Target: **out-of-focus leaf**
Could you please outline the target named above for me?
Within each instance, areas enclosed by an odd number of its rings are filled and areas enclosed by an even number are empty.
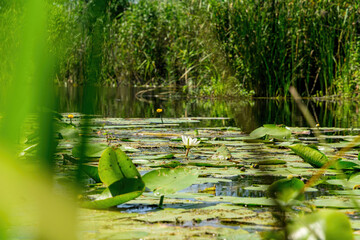
[[[109,146],[105,144],[100,144],[88,143],[87,145],[86,143],[85,153],[85,157],[100,157],[106,148],[110,147]],[[80,157],[80,146],[75,146],[72,150],[72,155],[75,157]]]
[[[353,240],[353,231],[349,220],[347,216],[343,213],[337,211],[331,210],[323,210],[318,212],[299,217],[298,219],[294,219],[293,224],[288,226],[289,238],[296,240],[319,239],[335,240],[339,239],[346,240]]]
[[[225,145],[223,145],[217,149],[215,153],[211,158],[217,160],[228,160],[232,158],[231,152],[229,150]]]
[[[280,200],[284,202],[289,202],[289,201],[294,199],[301,200],[304,198],[304,194],[299,194],[304,185],[303,181],[297,178],[292,178],[290,179],[283,179],[276,181],[269,186],[268,191],[268,196],[272,198]]]
[[[311,147],[306,146],[302,144],[295,144],[287,147],[289,148],[293,151],[305,161],[314,167],[319,168],[321,167],[329,161],[326,155],[319,151]]]

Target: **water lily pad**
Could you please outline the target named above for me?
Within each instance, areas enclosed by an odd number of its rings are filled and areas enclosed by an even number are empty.
[[[174,169],[166,168],[155,170],[145,174],[143,177],[143,180],[148,188],[153,191],[157,195],[162,195],[174,193],[187,187],[193,184],[196,180],[198,176],[197,170],[185,168],[179,168]]]
[[[267,125],[263,125],[263,127],[258,128],[251,132],[250,135],[251,138],[261,138],[267,136],[270,138],[274,138],[280,140],[282,140],[287,139],[291,137],[291,131],[284,126],[278,126],[274,124],[265,124]]]
[[[123,151],[119,149],[115,149],[108,147],[103,153],[100,159],[99,164],[99,170],[98,168],[100,178],[102,182],[108,186],[124,178],[136,178],[141,179],[141,176],[137,170],[135,166],[129,158]]]
[[[216,152],[211,158],[215,160],[228,160],[232,158],[232,156],[228,148],[224,145],[223,145],[217,149]]]

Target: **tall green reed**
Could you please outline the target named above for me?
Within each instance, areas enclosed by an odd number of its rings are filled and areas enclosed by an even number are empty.
[[[0,58],[0,62],[5,64],[7,68],[0,72],[1,92],[0,133],[0,183],[4,192],[0,206],[1,217],[0,222],[6,226],[0,226],[0,231],[3,239],[25,238],[30,239],[76,239],[74,207],[70,202],[62,197],[53,195],[53,163],[55,149],[53,117],[54,104],[53,85],[55,57],[49,50],[47,24],[48,17],[47,12],[47,2],[40,0],[30,0],[26,2],[16,1],[1,6],[0,17],[4,26],[1,30],[0,42],[2,54]],[[36,156],[37,161],[32,162],[28,159],[19,159],[17,154],[22,141],[28,132],[33,128],[37,129],[38,137],[38,148]],[[33,223],[31,231],[27,230],[29,223]],[[7,218],[8,222],[4,224],[3,218]]]
[[[356,28],[359,18],[356,1],[305,1],[301,0],[271,1],[245,1],[233,0],[222,2],[214,0],[212,4],[214,11],[213,20],[216,25],[219,38],[224,45],[227,56],[235,69],[237,69],[237,75],[246,77],[248,86],[257,90],[257,94],[270,96],[279,95],[287,95],[290,85],[296,86],[304,95],[325,94],[332,94],[342,89],[347,83],[339,84],[335,90],[335,82],[344,75],[346,75],[350,66],[346,62],[354,50],[353,46],[356,41],[356,36],[360,31]]]

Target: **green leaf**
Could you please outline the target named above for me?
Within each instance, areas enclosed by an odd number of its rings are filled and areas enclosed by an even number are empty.
[[[91,143],[87,143],[85,146],[85,153],[84,151],[85,157],[100,157],[106,148],[110,147],[109,146],[105,144],[99,144]],[[72,155],[75,157],[80,157],[80,146],[75,146],[72,150]]]
[[[81,170],[85,172],[89,177],[96,181],[96,183],[101,183],[101,182],[98,172],[98,167],[86,165],[82,165],[81,168]]]
[[[170,159],[174,158],[174,154],[170,153],[171,154],[161,154],[153,156],[142,156],[138,159],[151,160],[155,160],[166,159]]]
[[[355,161],[347,159],[340,159],[336,162],[335,167],[337,169],[353,169],[355,167],[359,167],[359,165],[358,161]]]
[[[142,178],[145,183],[146,187],[147,187],[157,195],[171,194],[188,187],[193,184],[196,180],[198,176],[198,172],[195,169],[179,168],[172,169],[166,168],[163,169],[155,170],[145,174]]]
[[[132,162],[128,157],[123,151],[119,149],[115,149],[108,147],[103,153],[99,161],[99,167],[98,169],[100,178],[103,183],[108,186],[124,178],[141,178],[141,176]]]
[[[311,147],[306,146],[302,144],[295,144],[287,147],[289,148],[293,151],[305,161],[314,167],[319,168],[321,167],[329,161],[326,155],[325,155],[321,152]]]
[[[270,136],[268,137],[273,138],[280,140],[282,140],[287,139],[291,137],[291,131],[284,126],[278,126],[274,124],[266,124],[262,127],[258,128],[253,131],[250,133],[250,137],[255,138],[262,138],[266,136]]]
[[[217,149],[215,153],[211,158],[217,160],[228,160],[232,158],[231,152],[229,150],[225,145],[223,145]]]
[[[335,240],[339,239],[346,240],[353,240],[353,233],[350,222],[347,216],[343,213],[332,210],[323,210],[318,212],[299,217],[299,218],[294,220],[292,224],[288,226],[289,238],[295,240],[318,239],[326,239]]]
[[[299,194],[303,187],[304,187],[304,182],[297,178],[292,178],[290,179],[283,179],[276,181],[269,186],[268,191],[268,196],[272,198],[280,200],[284,202],[288,202],[291,200],[295,199],[299,200],[303,200],[304,196],[303,194]]]
[[[112,197],[91,201],[85,201],[81,203],[81,207],[95,209],[106,209],[111,207],[116,206],[129,201],[136,198],[142,194],[144,192],[142,191],[135,191],[127,193],[120,195],[116,195],[118,196]]]

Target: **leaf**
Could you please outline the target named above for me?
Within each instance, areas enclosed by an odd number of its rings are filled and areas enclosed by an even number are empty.
[[[163,154],[152,156],[141,156],[141,159],[148,160],[153,160],[168,159],[174,158],[174,154],[170,153],[171,154]]]
[[[109,186],[93,201],[86,201],[81,204],[82,207],[100,209],[104,209],[121,204],[140,196],[145,189],[145,185],[141,178],[141,176],[132,162],[122,150],[109,147],[103,153],[100,159],[98,170],[99,176],[102,182]]]
[[[232,158],[232,156],[228,148],[224,145],[223,145],[217,149],[215,153],[211,158],[217,160],[228,160]]]
[[[353,233],[350,222],[347,216],[343,213],[332,210],[323,210],[318,212],[299,217],[299,218],[294,220],[292,224],[288,226],[289,238],[295,240],[318,239],[332,239],[353,240]]]
[[[93,209],[106,209],[111,207],[116,206],[129,201],[136,198],[142,194],[144,192],[142,191],[133,191],[135,192],[131,192],[120,195],[114,196],[116,197],[111,197],[98,200],[91,201],[87,201],[81,202],[81,207]]]
[[[335,164],[335,168],[338,169],[353,169],[355,167],[359,167],[359,165],[358,161],[355,161],[347,159],[339,159]]]
[[[268,191],[268,196],[272,198],[281,200],[285,202],[289,202],[289,201],[294,199],[301,200],[304,198],[304,194],[299,194],[303,187],[304,187],[304,182],[297,178],[292,178],[290,179],[283,179],[276,181],[269,186]]]
[[[171,169],[167,168],[156,170],[146,173],[142,178],[148,188],[156,194],[154,195],[160,195],[171,194],[186,188],[191,185],[195,182],[198,176],[198,172],[194,169],[180,168]]]
[[[291,137],[291,131],[284,126],[278,126],[274,124],[266,124],[261,127],[256,129],[250,133],[250,137],[255,138],[264,138],[262,137],[268,136],[271,138],[276,138],[274,139],[282,140],[287,139]]]
[[[287,162],[283,160],[279,160],[275,159],[273,160],[264,160],[257,162],[256,163],[256,164],[261,165],[282,165],[287,163]]]
[[[295,144],[287,147],[289,148],[293,151],[305,161],[314,167],[319,168],[321,167],[329,161],[326,155],[325,155],[321,152],[311,147],[306,146],[302,144]]]
[[[99,167],[98,169],[100,178],[103,183],[108,186],[124,178],[141,178],[141,176],[132,162],[128,157],[123,151],[119,149],[115,149],[108,147],[103,153],[99,161]]]
[[[89,177],[96,181],[96,183],[101,183],[101,180],[98,173],[98,167],[86,165],[82,165],[81,168],[81,170],[85,172]]]
[[[103,144],[87,143],[85,146],[85,151],[84,153],[85,157],[100,157],[104,150],[110,146]],[[81,157],[81,155],[80,150],[81,152],[80,146],[75,146],[72,150],[72,155],[75,157]]]

